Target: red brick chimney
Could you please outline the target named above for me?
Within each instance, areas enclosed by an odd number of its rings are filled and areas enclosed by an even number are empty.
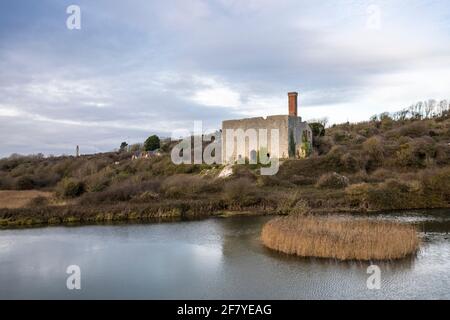
[[[290,92],[288,93],[289,101],[289,116],[293,116],[297,117],[297,108],[298,106],[297,101],[298,93],[296,92]]]

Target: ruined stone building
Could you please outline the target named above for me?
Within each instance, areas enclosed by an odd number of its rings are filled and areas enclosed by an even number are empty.
[[[264,154],[270,158],[286,159],[289,158],[303,158],[308,156],[312,149],[312,131],[307,122],[302,121],[301,117],[298,116],[298,92],[290,92],[288,95],[288,115],[275,115],[264,118],[262,117],[223,121],[222,126],[222,159],[223,163],[232,163],[247,159],[253,162],[258,159],[258,155]]]

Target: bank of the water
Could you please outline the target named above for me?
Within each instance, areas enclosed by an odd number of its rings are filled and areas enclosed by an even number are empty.
[[[146,206],[140,209],[126,207],[120,206],[111,206],[109,211],[104,212],[105,208],[89,208],[89,209],[78,207],[61,207],[63,206],[40,208],[0,209],[4,218],[0,218],[0,229],[11,229],[66,225],[71,226],[80,225],[99,225],[103,224],[107,225],[125,223],[136,223],[171,222],[188,221],[216,217],[255,216],[276,215],[273,210],[267,211],[262,208],[257,207],[247,210],[241,210],[237,211],[229,210],[203,211],[199,212],[177,208],[162,208],[146,212]]]
[[[4,208],[0,209],[0,229],[38,227],[68,225],[84,225],[121,223],[149,223],[157,221],[163,221],[167,222],[188,220],[203,219],[211,217],[257,216],[285,216],[286,214],[277,210],[277,208],[265,206],[256,206],[239,209],[227,209],[213,203],[202,203],[190,206],[176,203],[160,206],[158,204],[132,205],[125,203],[120,203],[101,206],[84,207],[75,205],[63,206],[32,207],[8,209]],[[364,210],[352,208],[334,208],[322,207],[320,208],[311,208],[310,213],[317,215],[335,215],[350,214],[355,216],[376,215],[393,211],[379,210]],[[415,210],[428,210],[414,208],[410,209],[394,210],[397,212]],[[432,210],[443,209],[447,208],[435,208]]]

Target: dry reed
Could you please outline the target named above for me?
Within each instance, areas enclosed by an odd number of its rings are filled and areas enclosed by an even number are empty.
[[[338,218],[303,216],[291,216],[274,219],[265,224],[262,230],[261,238],[264,245],[274,250],[303,257],[330,258],[340,260],[359,260],[363,261],[374,260],[390,260],[404,258],[417,252],[420,242],[414,226],[391,222],[367,220],[354,220]]]

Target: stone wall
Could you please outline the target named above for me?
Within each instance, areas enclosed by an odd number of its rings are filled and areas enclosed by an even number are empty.
[[[297,150],[302,141],[302,132],[307,132],[311,130],[306,122],[302,122],[300,117],[289,116],[285,115],[279,115],[275,116],[269,116],[263,119],[262,117],[223,121],[222,128],[222,159],[223,163],[228,163],[236,161],[242,158],[254,159],[259,151],[266,152],[265,144],[270,157],[285,158],[289,158],[289,137],[292,131]],[[228,141],[227,132],[228,129],[232,129],[234,133],[241,131],[241,133],[247,133],[245,140],[245,144],[238,145],[236,136],[233,141]],[[272,148],[272,129],[277,129],[279,136],[279,144],[278,148]],[[260,140],[260,134],[264,134],[267,138],[267,144]],[[230,147],[229,142],[233,143],[233,148],[229,148],[227,153],[227,146]],[[260,129],[267,129],[267,134],[263,131]]]
[[[305,141],[310,144],[311,149],[312,147],[312,130],[306,122],[302,122],[300,117],[289,117],[289,137],[291,137],[291,133],[292,131],[295,145],[295,149],[294,154],[291,154],[288,156],[297,158],[305,156],[302,148],[302,143]]]

